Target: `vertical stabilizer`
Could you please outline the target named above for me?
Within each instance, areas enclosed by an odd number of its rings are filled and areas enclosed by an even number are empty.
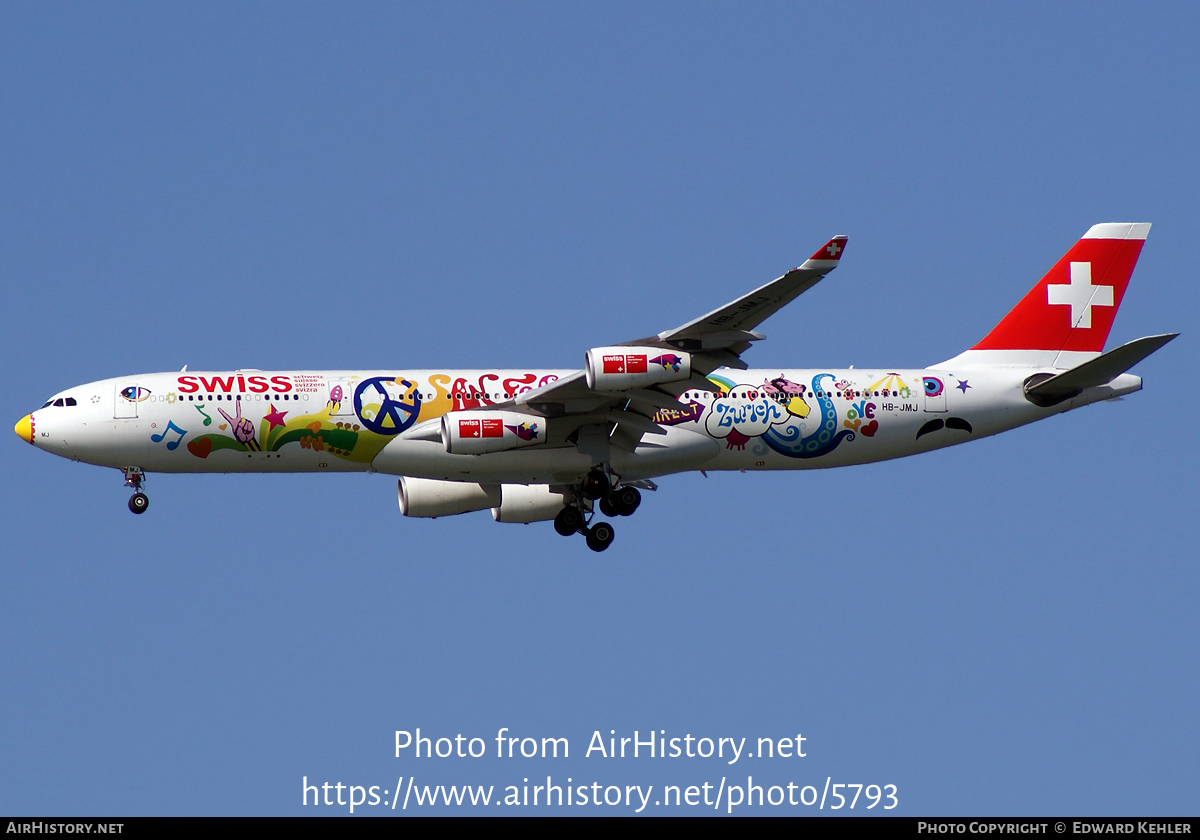
[[[1069,368],[1095,357],[1102,352],[1132,273],[1150,227],[1149,223],[1106,223],[1093,226],[986,336],[967,352],[946,363]]]

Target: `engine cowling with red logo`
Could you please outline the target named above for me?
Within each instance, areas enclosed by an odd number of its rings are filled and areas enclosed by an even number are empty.
[[[589,388],[601,391],[620,391],[688,379],[691,375],[691,358],[689,353],[650,347],[622,347],[593,348],[585,353],[585,366],[586,380]]]
[[[544,443],[546,439],[546,418],[538,416],[509,411],[453,411],[443,416],[441,434],[447,452],[451,454],[483,454],[509,450]]]

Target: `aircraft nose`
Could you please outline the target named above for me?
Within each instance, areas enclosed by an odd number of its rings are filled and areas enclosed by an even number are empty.
[[[16,423],[14,430],[21,439],[29,443],[33,444],[33,420],[31,415],[27,415]]]

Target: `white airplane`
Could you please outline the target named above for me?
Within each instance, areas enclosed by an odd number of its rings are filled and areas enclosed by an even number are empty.
[[[693,321],[647,338],[586,351],[582,370],[260,371],[154,373],[103,380],[62,391],[16,424],[16,435],[39,448],[76,461],[121,469],[133,492],[128,507],[140,515],[149,505],[142,488],[146,472],[377,472],[398,476],[399,507],[406,517],[436,517],[488,509],[499,523],[552,520],[560,535],[584,534],[589,548],[602,552],[614,539],[613,525],[595,518],[631,515],[656,477],[692,470],[770,470],[828,468],[898,458],[973,440],[1142,388],[1141,378],[1125,372],[1178,334],[1149,336],[1101,353],[1150,225],[1115,223],[1093,226],[988,335],[965,353],[926,369],[748,369],[740,355],[765,336],[753,329],[835,269],[848,239],[836,235],[799,268]]]

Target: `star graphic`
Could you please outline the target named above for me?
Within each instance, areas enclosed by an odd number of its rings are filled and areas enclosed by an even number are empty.
[[[968,380],[961,380],[955,387],[959,388],[965,395],[967,389],[971,387],[968,383]]]
[[[281,427],[285,425],[284,418],[287,412],[280,412],[277,406],[271,405],[271,411],[265,415],[264,419],[268,421],[272,429],[277,426]]]

